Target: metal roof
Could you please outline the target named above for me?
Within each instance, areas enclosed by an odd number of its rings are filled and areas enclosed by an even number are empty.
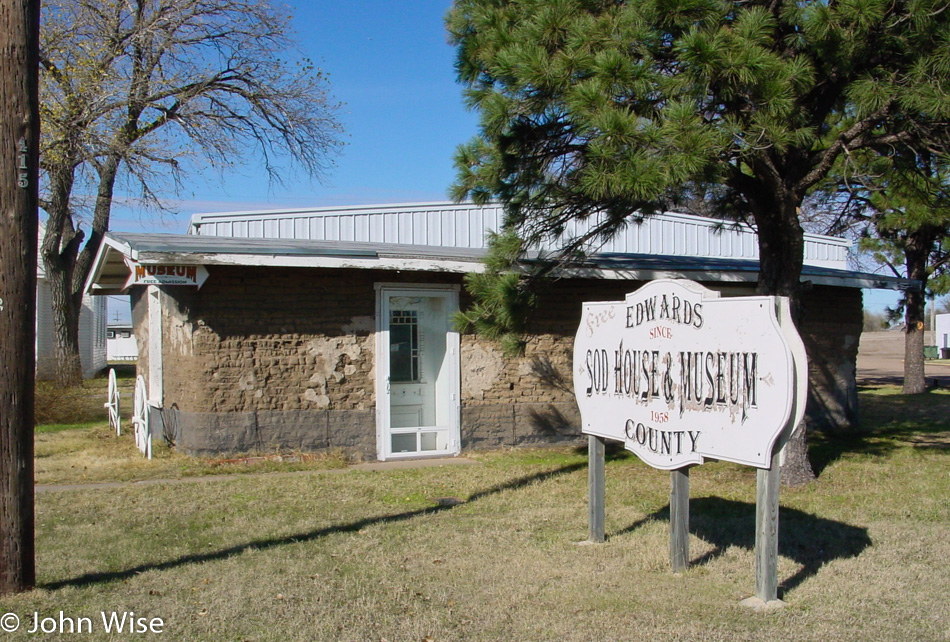
[[[110,232],[106,234],[87,283],[87,289],[96,294],[117,294],[123,292],[130,272],[126,259],[146,265],[218,265],[352,269],[372,269],[464,273],[482,271],[485,249],[378,243],[277,239],[261,239],[169,234],[131,234]],[[576,266],[559,271],[562,277],[643,280],[667,277],[712,282],[755,282],[758,277],[758,260],[624,253],[601,253]],[[916,281],[853,271],[805,265],[801,280],[823,285],[858,288],[911,289],[918,286]]]
[[[614,273],[613,278],[638,278],[643,274],[649,274],[651,278],[687,278],[697,281],[757,282],[760,263],[756,260],[700,258],[673,256],[639,255],[605,253],[593,256],[579,267],[566,270],[569,276],[583,276],[586,269]],[[863,272],[808,265],[803,265],[800,280],[818,285],[828,285],[841,287],[900,290],[919,289],[919,281]]]
[[[478,205],[471,203],[436,202],[430,203],[395,204],[196,214],[191,217],[190,233],[203,236],[375,243],[477,249],[486,249],[488,232],[502,230],[505,217],[504,208],[498,203]],[[757,259],[759,250],[755,229],[744,224],[673,212],[662,212],[646,217],[630,216],[627,224],[609,239],[592,242],[586,251],[631,254],[690,256],[714,258]],[[846,239],[806,233],[804,237],[804,264],[847,270],[849,253],[853,243]],[[562,246],[565,239],[584,236],[603,220],[603,214],[594,214],[587,218],[569,222],[561,239],[547,239],[542,249],[552,250]]]

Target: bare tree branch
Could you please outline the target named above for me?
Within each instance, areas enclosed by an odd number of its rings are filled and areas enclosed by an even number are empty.
[[[284,162],[319,180],[331,166],[341,133],[324,74],[298,52],[289,33],[288,16],[266,0],[47,0],[44,11],[41,63],[43,206],[48,218],[43,254],[48,273],[62,306],[79,308],[86,276],[108,225],[115,189],[120,181],[135,186],[143,202],[162,208],[162,198],[175,192],[182,166],[200,157],[212,166],[227,167],[246,157],[257,156],[273,179]],[[61,353],[78,350],[78,333],[69,328],[72,320],[64,319],[57,333]],[[87,210],[91,215],[89,235],[80,231],[76,217]],[[81,204],[87,194],[96,194],[91,207]]]

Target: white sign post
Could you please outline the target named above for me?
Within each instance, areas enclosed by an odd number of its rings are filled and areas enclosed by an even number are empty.
[[[726,460],[763,469],[772,468],[773,454],[802,417],[807,387],[807,363],[803,346],[789,316],[785,298],[764,296],[724,297],[691,281],[663,279],[648,283],[622,301],[585,303],[574,345],[574,389],[581,415],[583,432],[594,437],[618,440],[652,467],[673,471],[671,502],[671,559],[675,571],[684,568],[688,559],[688,467],[702,463],[705,459]]]

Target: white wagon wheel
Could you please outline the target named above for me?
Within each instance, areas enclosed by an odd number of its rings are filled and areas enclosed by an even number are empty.
[[[120,394],[117,385],[115,371],[114,369],[109,369],[108,394],[107,401],[104,405],[108,412],[110,427],[115,431],[117,436],[121,436],[120,401]]]
[[[148,404],[146,396],[146,384],[143,376],[139,375],[136,381],[135,391],[133,399],[133,416],[132,420],[137,448],[151,460],[151,441],[149,433],[148,418]]]

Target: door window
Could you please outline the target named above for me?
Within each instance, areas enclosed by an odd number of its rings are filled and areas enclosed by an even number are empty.
[[[397,383],[419,382],[418,312],[414,310],[392,310],[390,317],[390,381]]]

